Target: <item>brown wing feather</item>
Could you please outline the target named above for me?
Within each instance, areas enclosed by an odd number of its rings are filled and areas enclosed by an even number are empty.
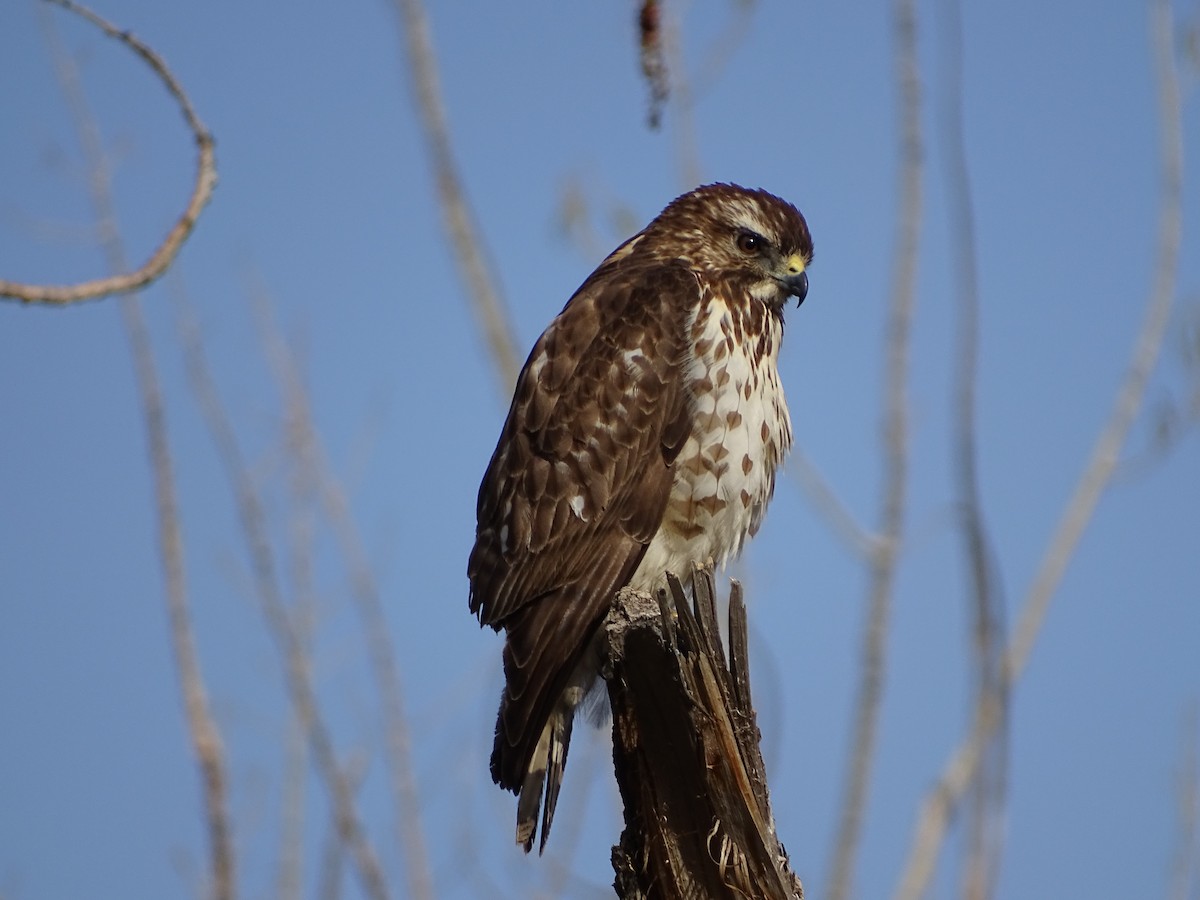
[[[682,368],[685,360],[687,308],[699,290],[694,277],[681,267],[657,265],[603,269],[585,283],[536,344],[520,376],[508,418],[480,488],[476,542],[469,565],[470,606],[484,624],[502,628],[506,618],[537,597],[585,574],[600,547],[610,548],[614,529],[631,541],[647,544],[660,524],[672,478],[669,466],[691,430]]]
[[[671,464],[690,432],[690,411],[685,379],[687,315],[699,289],[693,276],[680,266],[629,262],[602,267],[580,289],[535,345],[521,374],[505,426],[480,489],[476,542],[469,561],[470,606],[484,624],[507,631],[505,658],[506,688],[498,723],[492,774],[504,786],[516,790],[547,718],[617,590],[627,582],[661,523],[673,478]]]

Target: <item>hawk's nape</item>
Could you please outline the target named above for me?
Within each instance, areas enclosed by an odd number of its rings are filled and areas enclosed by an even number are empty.
[[[470,606],[482,623],[505,631],[504,684],[491,762],[494,781],[518,795],[517,841],[529,851],[535,839],[540,808],[542,850],[550,831],[569,745],[574,710],[597,678],[595,636],[619,589],[628,585],[649,592],[662,583],[664,572],[690,573],[692,561],[728,560],[757,529],[774,485],[775,471],[791,443],[791,426],[776,369],[786,298],[804,295],[813,248],[807,225],[795,207],[766,192],[719,184],[696,189],[672,202],[652,223],[612,253],[582,285],[536,343],[519,377],[509,414],[479,490],[476,541],[469,560]]]

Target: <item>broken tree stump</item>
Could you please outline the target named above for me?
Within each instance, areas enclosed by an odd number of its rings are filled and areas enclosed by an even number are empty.
[[[678,579],[668,573],[669,591],[660,591],[657,598],[624,589],[604,625],[603,668],[613,712],[614,763],[624,807],[625,829],[612,854],[616,893],[624,900],[680,900],[684,898],[802,900],[803,889],[776,834],[750,692],[747,653],[746,612],[739,583],[732,581],[729,608],[729,659],[727,664],[718,628],[712,564],[693,568],[693,607]]]

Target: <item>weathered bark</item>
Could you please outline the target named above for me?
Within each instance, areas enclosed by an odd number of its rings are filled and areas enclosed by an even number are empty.
[[[727,665],[718,630],[712,565],[694,569],[694,613],[677,578],[668,574],[670,589],[655,597],[623,590],[605,625],[604,670],[613,711],[614,765],[624,805],[625,829],[612,854],[617,895],[626,900],[680,900],[684,898],[751,898],[803,900],[803,889],[775,832],[749,686],[745,610],[739,583],[732,582],[729,608],[730,658]]]

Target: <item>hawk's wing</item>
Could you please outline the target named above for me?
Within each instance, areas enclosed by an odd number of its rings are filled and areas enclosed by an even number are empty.
[[[673,479],[671,464],[690,433],[691,421],[685,375],[688,317],[700,290],[693,275],[680,266],[621,261],[594,272],[537,342],[519,378],[509,415],[479,491],[476,542],[469,561],[470,606],[483,623],[508,632],[504,656],[506,681],[492,762],[493,776],[504,788],[518,789],[541,731],[613,596],[630,578],[661,523]]]

